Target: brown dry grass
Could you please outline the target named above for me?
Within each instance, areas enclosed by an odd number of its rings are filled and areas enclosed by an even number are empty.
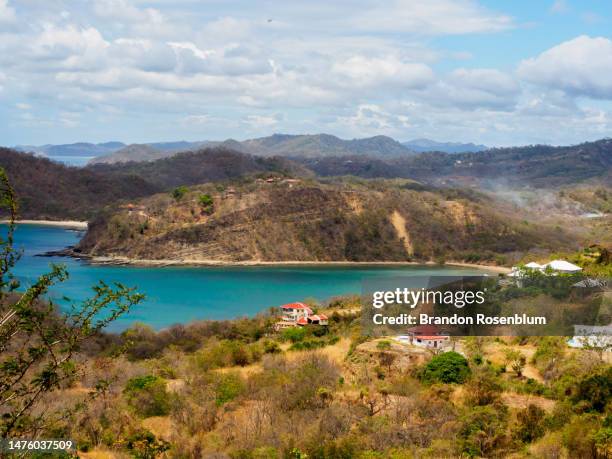
[[[543,397],[530,394],[520,394],[508,392],[504,392],[501,397],[503,402],[511,408],[523,409],[532,404],[550,413],[554,408],[556,401]]]
[[[143,427],[153,433],[157,437],[162,439],[167,440],[171,439],[176,430],[173,420],[168,416],[156,416],[143,419],[142,424]]]
[[[523,375],[528,378],[531,378],[540,382],[545,382],[539,371],[530,362],[532,357],[536,350],[536,347],[532,345],[517,345],[509,344],[505,345],[495,342],[490,342],[485,345],[484,350],[485,356],[494,363],[503,365],[505,360],[505,351],[510,349],[519,351],[526,357],[527,363],[523,371]]]

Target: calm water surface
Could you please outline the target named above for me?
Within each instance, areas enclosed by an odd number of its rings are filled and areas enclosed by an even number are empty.
[[[82,300],[92,295],[91,286],[101,279],[108,283],[119,282],[127,286],[133,286],[146,295],[146,300],[116,322],[113,326],[114,331],[124,329],[134,322],[144,322],[158,329],[180,322],[186,322],[196,319],[226,319],[255,314],[271,306],[278,306],[288,302],[314,298],[318,300],[326,300],[334,296],[361,293],[361,283],[364,278],[427,275],[458,275],[475,274],[479,272],[473,269],[431,266],[383,267],[375,266],[343,267],[140,267],[126,266],[98,266],[74,259],[61,257],[37,257],[38,254],[76,244],[83,232],[54,227],[35,225],[19,225],[16,234],[16,245],[23,250],[23,255],[15,270],[17,277],[26,285],[30,284],[41,274],[48,271],[50,263],[66,264],[71,277],[49,294],[58,301],[65,295],[72,300]]]

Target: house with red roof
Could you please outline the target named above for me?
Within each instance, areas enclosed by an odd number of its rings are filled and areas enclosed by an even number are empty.
[[[315,314],[310,307],[303,303],[299,302],[292,303],[286,304],[280,307],[282,314],[281,320],[275,324],[275,328],[278,330],[291,327],[311,325],[319,325],[328,326],[328,317],[323,314]]]
[[[441,348],[447,346],[450,342],[450,337],[441,330],[436,325],[418,325],[407,330],[410,342],[410,344],[431,348]]]

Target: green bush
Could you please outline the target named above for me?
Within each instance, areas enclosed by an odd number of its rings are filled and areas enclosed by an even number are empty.
[[[207,194],[203,194],[199,196],[198,201],[199,204],[203,210],[205,212],[209,214],[213,212],[213,199],[211,195]]]
[[[447,383],[464,383],[471,373],[467,360],[461,354],[454,352],[446,352],[433,357],[425,366],[422,370],[420,376],[422,381],[426,383],[434,383],[438,382]]]
[[[215,394],[215,401],[218,406],[220,406],[234,399],[244,392],[245,388],[245,383],[239,375],[235,373],[225,373],[223,374],[219,374],[214,386]]]
[[[588,403],[591,409],[602,412],[612,398],[612,366],[608,366],[606,369],[585,377],[577,384],[573,398],[574,402],[584,401]]]
[[[279,345],[276,341],[269,340],[265,340],[267,341],[264,341],[263,346],[264,353],[269,354],[276,354],[281,352],[281,349]]]
[[[292,343],[296,343],[302,341],[306,336],[308,332],[306,328],[298,327],[294,327],[283,330],[281,337],[285,340],[291,341]]]
[[[128,380],[124,392],[129,405],[140,415],[144,417],[159,416],[167,415],[170,410],[170,395],[166,389],[166,384],[164,380],[154,375],[145,375],[147,376],[136,377]]]
[[[182,199],[187,192],[189,191],[188,187],[184,186],[179,186],[172,191],[172,197],[176,200],[178,201]]]
[[[505,434],[507,423],[507,412],[504,410],[497,410],[491,406],[475,407],[460,418],[459,438],[461,451],[468,457],[490,457],[490,453],[506,441]]]
[[[544,419],[546,414],[544,410],[535,405],[531,404],[528,407],[522,410],[517,413],[517,425],[514,431],[514,437],[525,443],[531,442],[543,436],[545,429]]]
[[[157,439],[154,434],[146,430],[139,430],[128,437],[122,442],[134,458],[139,459],[148,459],[157,457],[170,449],[170,444],[162,439]]]

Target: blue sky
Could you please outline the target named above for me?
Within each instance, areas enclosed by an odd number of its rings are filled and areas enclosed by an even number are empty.
[[[128,143],[169,140],[244,139],[276,133],[329,133],[348,138],[385,134],[401,140],[424,137],[445,141],[471,141],[494,146],[537,143],[568,144],[610,136],[612,131],[612,3],[605,1],[550,1],[400,0],[381,2],[375,0],[286,2],[271,1],[121,0],[0,0],[0,145],[120,140]]]

